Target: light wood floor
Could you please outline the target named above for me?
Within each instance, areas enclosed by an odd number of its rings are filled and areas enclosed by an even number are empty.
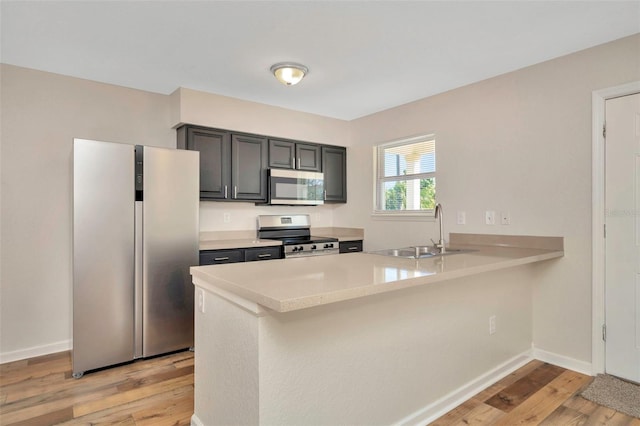
[[[549,426],[582,425],[640,426],[640,420],[599,405],[580,397],[579,393],[590,384],[593,378],[576,372],[534,360],[473,397],[431,424],[433,426],[468,425],[542,425]]]
[[[1,426],[28,425],[83,424],[100,425],[107,424],[130,425],[189,425],[193,409],[193,353],[187,351],[128,364],[87,374],[79,379],[72,378],[70,352],[64,352],[0,365],[0,422]]]
[[[193,411],[193,353],[183,352],[128,364],[88,374],[79,380],[71,378],[71,363],[69,351],[0,365],[0,424],[4,426],[27,425],[83,424],[100,425],[107,424],[130,425],[188,425]],[[434,422],[434,426],[466,425],[585,425],[640,426],[640,419],[635,419],[585,400],[577,395],[593,378],[538,361],[533,361],[480,393]]]

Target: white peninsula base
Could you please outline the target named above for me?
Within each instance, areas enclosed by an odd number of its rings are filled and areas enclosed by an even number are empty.
[[[260,280],[260,270],[280,267],[279,280],[285,280],[286,267],[297,260],[286,260],[243,264],[192,268],[196,293],[195,340],[195,406],[192,424],[205,426],[222,425],[258,425],[417,424],[444,410],[448,398],[471,397],[459,393],[475,391],[474,384],[487,385],[482,380],[492,371],[495,380],[527,362],[532,340],[532,284],[553,267],[554,263],[536,261],[467,276],[437,280],[421,274],[416,285],[361,297],[294,310],[279,312],[242,296],[242,288],[234,292],[227,278],[235,273]],[[386,258],[369,254],[321,256],[333,259],[333,270],[320,275],[311,265],[322,265],[329,260],[309,259],[310,275],[289,277],[293,282],[308,281],[317,285],[316,292],[322,294],[323,281],[329,287],[332,274],[344,274],[351,256],[362,256],[361,262],[371,262],[392,269]],[[489,319],[493,315],[496,319],[496,333],[489,334]],[[467,264],[477,265],[471,258]]]

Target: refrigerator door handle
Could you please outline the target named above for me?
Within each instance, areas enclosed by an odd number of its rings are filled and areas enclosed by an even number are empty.
[[[135,322],[134,337],[134,358],[141,358],[143,354],[143,201],[135,201],[135,232],[134,269],[134,318]]]

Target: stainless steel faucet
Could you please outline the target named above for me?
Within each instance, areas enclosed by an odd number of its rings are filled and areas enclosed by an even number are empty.
[[[439,220],[439,240],[436,244],[434,241],[434,246],[439,249],[440,253],[445,253],[444,229],[443,222],[443,214],[442,205],[439,203],[437,203],[434,210],[434,217]]]

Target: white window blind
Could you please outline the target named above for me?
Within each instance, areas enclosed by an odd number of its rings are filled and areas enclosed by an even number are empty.
[[[376,150],[377,161],[376,198],[376,211],[387,213],[431,210],[435,208],[436,161],[435,140],[433,134],[379,145]]]

